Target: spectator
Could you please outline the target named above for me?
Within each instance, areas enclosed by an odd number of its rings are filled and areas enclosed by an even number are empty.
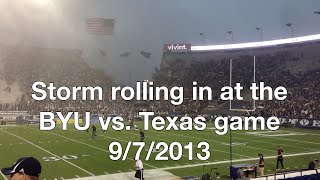
[[[316,158],[315,160],[311,161],[308,166],[308,169],[311,170],[316,169],[316,164],[320,163],[319,162],[318,158],[317,160]]]
[[[41,166],[40,162],[36,159],[32,157],[25,157],[18,159],[12,166],[7,168],[4,168],[0,171],[5,175],[10,175],[11,180],[39,180],[39,179],[41,172]]]
[[[259,159],[259,163],[258,166],[259,168],[260,176],[264,176],[264,158],[262,154],[260,154],[258,155]]]
[[[237,170],[237,178],[238,176],[237,180],[245,180],[246,178],[244,172],[243,168],[244,169],[245,168],[241,167]]]

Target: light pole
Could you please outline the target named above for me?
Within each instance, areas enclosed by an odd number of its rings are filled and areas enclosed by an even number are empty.
[[[293,23],[287,23],[286,26],[291,29],[291,38],[293,38]]]
[[[206,43],[206,39],[207,41],[206,36],[202,31],[199,35],[201,36],[199,37],[202,37],[203,42]]]
[[[231,36],[232,44],[234,39],[233,35],[233,31],[227,31],[226,33],[230,35]]]
[[[263,39],[263,28],[261,27],[256,27],[256,30],[259,31],[260,31],[260,41],[264,40]]]

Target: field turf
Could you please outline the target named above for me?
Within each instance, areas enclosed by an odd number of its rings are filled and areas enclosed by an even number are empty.
[[[41,175],[41,179],[66,179],[80,177],[93,176],[134,171],[134,161],[132,160],[138,147],[131,147],[128,155],[126,159],[122,161],[122,157],[117,161],[110,160],[109,143],[116,141],[122,143],[122,150],[124,152],[128,141],[140,142],[140,138],[139,131],[120,131],[108,130],[105,134],[101,132],[99,126],[96,137],[93,141],[91,132],[79,131],[72,129],[70,125],[68,131],[63,131],[58,128],[51,131],[40,131],[38,126],[34,125],[29,126],[0,126],[0,167],[7,167],[20,157],[29,156],[33,156],[40,160],[43,167],[43,171]],[[215,134],[213,129],[209,125],[205,131],[157,131],[153,130],[145,131],[145,138],[146,146],[141,155],[145,170],[156,169],[161,169],[180,177],[187,176],[201,176],[203,172],[203,165],[206,165],[205,169],[206,173],[212,167],[218,168],[214,171],[221,173],[221,179],[227,179],[229,171],[230,148],[229,143],[230,139],[230,135],[219,136]],[[258,163],[258,159],[257,154],[262,153],[265,157],[265,174],[271,174],[275,173],[276,165],[277,145],[282,145],[284,150],[284,163],[285,169],[296,169],[307,168],[308,163],[315,158],[320,158],[320,130],[289,128],[282,128],[277,131],[232,131],[232,154],[233,164],[249,163],[254,164]],[[160,152],[153,152],[149,161],[145,160],[151,141],[159,142],[162,141],[169,144],[172,142],[180,142],[183,146],[193,141],[193,147],[192,160],[188,160],[189,155],[187,150],[183,150],[182,156],[180,160],[155,161],[155,156]],[[202,141],[207,141],[210,145],[210,159],[203,161],[198,159],[196,154],[202,152],[197,148],[197,144]],[[2,174],[1,179],[7,179]],[[175,155],[177,155],[177,149],[175,148]],[[142,127],[141,122],[137,126]],[[170,156],[166,152],[164,156]]]

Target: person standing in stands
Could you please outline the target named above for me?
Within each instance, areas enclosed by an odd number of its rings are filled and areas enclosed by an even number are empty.
[[[259,164],[258,165],[260,173],[260,176],[264,176],[264,158],[262,154],[260,154],[258,155],[259,159]]]
[[[284,170],[283,161],[283,149],[281,145],[279,145],[277,151],[278,156],[277,157],[277,161],[276,170],[278,170],[279,164],[280,162],[282,169],[283,170]]]
[[[10,175],[10,179],[13,180],[39,180],[40,178],[39,179],[41,172],[41,166],[40,162],[36,159],[32,157],[24,157],[19,159],[10,167],[1,169],[2,174],[6,175]]]
[[[308,169],[311,170],[317,169],[316,168],[316,164],[318,164],[319,160],[318,159],[314,159],[316,160],[311,161],[308,166]]]

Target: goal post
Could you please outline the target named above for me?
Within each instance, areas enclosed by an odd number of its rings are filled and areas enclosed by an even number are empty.
[[[233,105],[233,100],[230,100],[229,110],[232,111],[249,112],[255,111],[256,109],[256,104],[255,100],[251,99],[253,101],[252,104],[252,108],[235,108],[231,105]],[[257,82],[256,81],[256,58],[257,57],[253,56],[253,83]],[[234,87],[232,86],[232,82],[233,78],[232,79],[233,71],[233,61],[234,60],[230,59],[230,87]]]

